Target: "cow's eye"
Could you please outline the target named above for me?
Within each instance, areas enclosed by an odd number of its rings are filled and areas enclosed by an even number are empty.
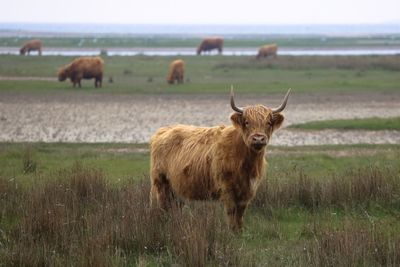
[[[249,126],[249,122],[246,120],[244,124],[245,124],[245,127],[248,127]]]

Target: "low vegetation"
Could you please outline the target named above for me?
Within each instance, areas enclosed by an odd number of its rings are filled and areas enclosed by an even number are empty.
[[[385,70],[398,71],[400,70],[399,55],[391,55],[389,56],[279,56],[279,58],[271,58],[267,60],[263,59],[246,61],[242,60],[231,61],[229,62],[217,64],[214,68],[231,69],[274,69],[297,70],[330,69],[357,70],[362,71],[371,70]],[[364,75],[361,71],[359,76]]]
[[[310,130],[336,129],[343,130],[400,130],[400,117],[388,118],[378,118],[374,118],[356,119],[328,120],[322,121],[316,121],[299,124],[290,125],[290,129],[291,128]]]
[[[6,266],[24,265],[79,266],[155,266],[177,264],[188,266],[283,266],[395,266],[400,264],[400,197],[400,147],[395,145],[385,145],[331,146],[290,148],[270,147],[268,182],[263,184],[245,217],[246,226],[242,234],[232,234],[228,229],[221,206],[216,203],[191,203],[181,209],[174,207],[170,213],[149,209],[148,202],[149,182],[147,145],[103,144],[0,144],[1,165],[0,170],[0,262]],[[24,172],[23,163],[27,158],[36,163],[36,171]],[[131,163],[133,167],[128,172],[131,176],[115,175],[114,171],[126,168]],[[105,161],[111,161],[110,165],[102,166]]]
[[[105,74],[102,88],[93,89],[93,81],[83,81],[81,89],[77,88],[73,89],[70,82],[58,82],[56,76],[58,68],[71,62],[74,57],[60,56],[53,56],[39,57],[35,56],[25,57],[9,55],[0,55],[0,92],[39,93],[79,93],[146,94],[175,93],[193,94],[210,93],[215,94],[228,92],[231,84],[235,85],[235,92],[242,93],[256,93],[261,94],[282,93],[288,88],[293,88],[295,93],[310,93],[321,92],[326,93],[377,92],[388,92],[399,91],[400,77],[397,73],[400,69],[399,56],[371,56],[349,57],[327,56],[304,57],[280,56],[276,59],[269,59],[257,60],[253,57],[217,56],[205,56],[197,57],[191,56],[181,57],[185,62],[186,67],[184,83],[178,86],[167,85],[166,78],[170,62],[178,57],[162,57],[138,56],[128,57],[110,56],[104,57],[105,65]],[[7,80],[2,77],[17,77],[13,80]]]

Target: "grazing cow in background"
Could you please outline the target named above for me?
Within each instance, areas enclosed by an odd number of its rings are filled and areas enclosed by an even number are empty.
[[[232,230],[238,230],[242,228],[244,211],[253,198],[265,172],[266,166],[265,155],[266,147],[272,135],[282,124],[284,117],[281,113],[285,108],[290,91],[288,91],[281,105],[272,109],[262,105],[257,105],[240,108],[235,105],[232,87],[231,92],[231,107],[236,112],[231,115],[232,126],[201,127],[186,125],[179,125],[160,128],[151,138],[151,148],[150,171],[151,187],[150,198],[151,206],[166,209],[170,207],[175,198],[191,200],[217,200],[223,202]]]
[[[275,59],[277,56],[277,52],[278,48],[276,44],[272,44],[268,45],[265,45],[259,48],[259,49],[258,53],[256,57],[257,59],[266,57],[273,56]]]
[[[31,51],[38,51],[38,55],[41,56],[42,54],[42,43],[40,40],[36,39],[35,40],[31,40],[27,42],[22,46],[20,50],[20,54],[23,55],[27,54],[29,55]]]
[[[104,62],[101,57],[81,57],[74,60],[69,64],[61,68],[58,73],[58,81],[64,81],[69,77],[75,88],[76,83],[81,88],[81,79],[90,79],[95,78],[95,87],[101,87],[102,85]]]
[[[217,37],[215,38],[208,38],[204,39],[198,47],[197,50],[197,55],[199,55],[203,52],[205,52],[210,51],[217,48],[220,55],[222,53],[224,40],[221,38]]]
[[[179,59],[177,60],[175,60],[170,64],[169,69],[169,73],[167,77],[167,82],[170,84],[174,84],[175,80],[179,84],[183,83],[184,77],[184,66],[185,64],[183,60]]]

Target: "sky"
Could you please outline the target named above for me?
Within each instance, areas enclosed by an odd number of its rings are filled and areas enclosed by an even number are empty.
[[[0,23],[91,23],[114,24],[248,24],[365,24],[400,23],[400,0],[276,0],[272,1],[266,0],[247,0],[243,1],[225,0],[201,0],[197,1],[185,0],[67,0],[60,1],[54,0],[0,0]]]

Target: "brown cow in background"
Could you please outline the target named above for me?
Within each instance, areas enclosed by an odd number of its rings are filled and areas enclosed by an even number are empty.
[[[176,195],[179,199],[196,200],[218,200],[223,203],[231,226],[234,231],[242,228],[244,213],[249,203],[254,197],[261,180],[264,176],[266,167],[265,155],[266,147],[272,135],[282,124],[284,117],[281,113],[285,108],[290,91],[288,91],[281,105],[277,108],[272,109],[262,105],[257,105],[241,108],[236,106],[234,100],[233,89],[231,89],[231,107],[236,112],[231,115],[232,126],[199,127],[188,125],[179,125],[160,128],[151,138],[151,152],[150,167],[151,189],[150,196],[151,206],[166,209],[170,207]]]
[[[224,40],[222,38],[216,37],[214,38],[208,38],[204,39],[198,47],[197,50],[197,55],[199,55],[203,52],[210,51],[217,48],[220,55],[222,53]]]
[[[169,69],[169,73],[167,77],[167,82],[170,84],[174,84],[175,80],[179,84],[183,83],[184,77],[184,66],[185,64],[183,60],[179,59],[177,60],[175,60],[170,64]]]
[[[104,62],[101,57],[81,57],[74,60],[69,64],[61,68],[58,73],[58,77],[59,81],[64,81],[69,77],[75,88],[76,83],[81,88],[81,79],[90,79],[95,78],[95,87],[101,87],[102,85]]]
[[[278,47],[276,44],[271,44],[269,45],[265,45],[259,48],[259,49],[258,53],[256,57],[257,59],[265,57],[272,56],[275,58],[277,57],[277,53]]]
[[[27,54],[29,55],[31,51],[38,51],[38,55],[41,56],[42,54],[42,43],[40,40],[36,39],[35,40],[31,40],[27,42],[22,46],[20,50],[20,54],[23,55]]]

